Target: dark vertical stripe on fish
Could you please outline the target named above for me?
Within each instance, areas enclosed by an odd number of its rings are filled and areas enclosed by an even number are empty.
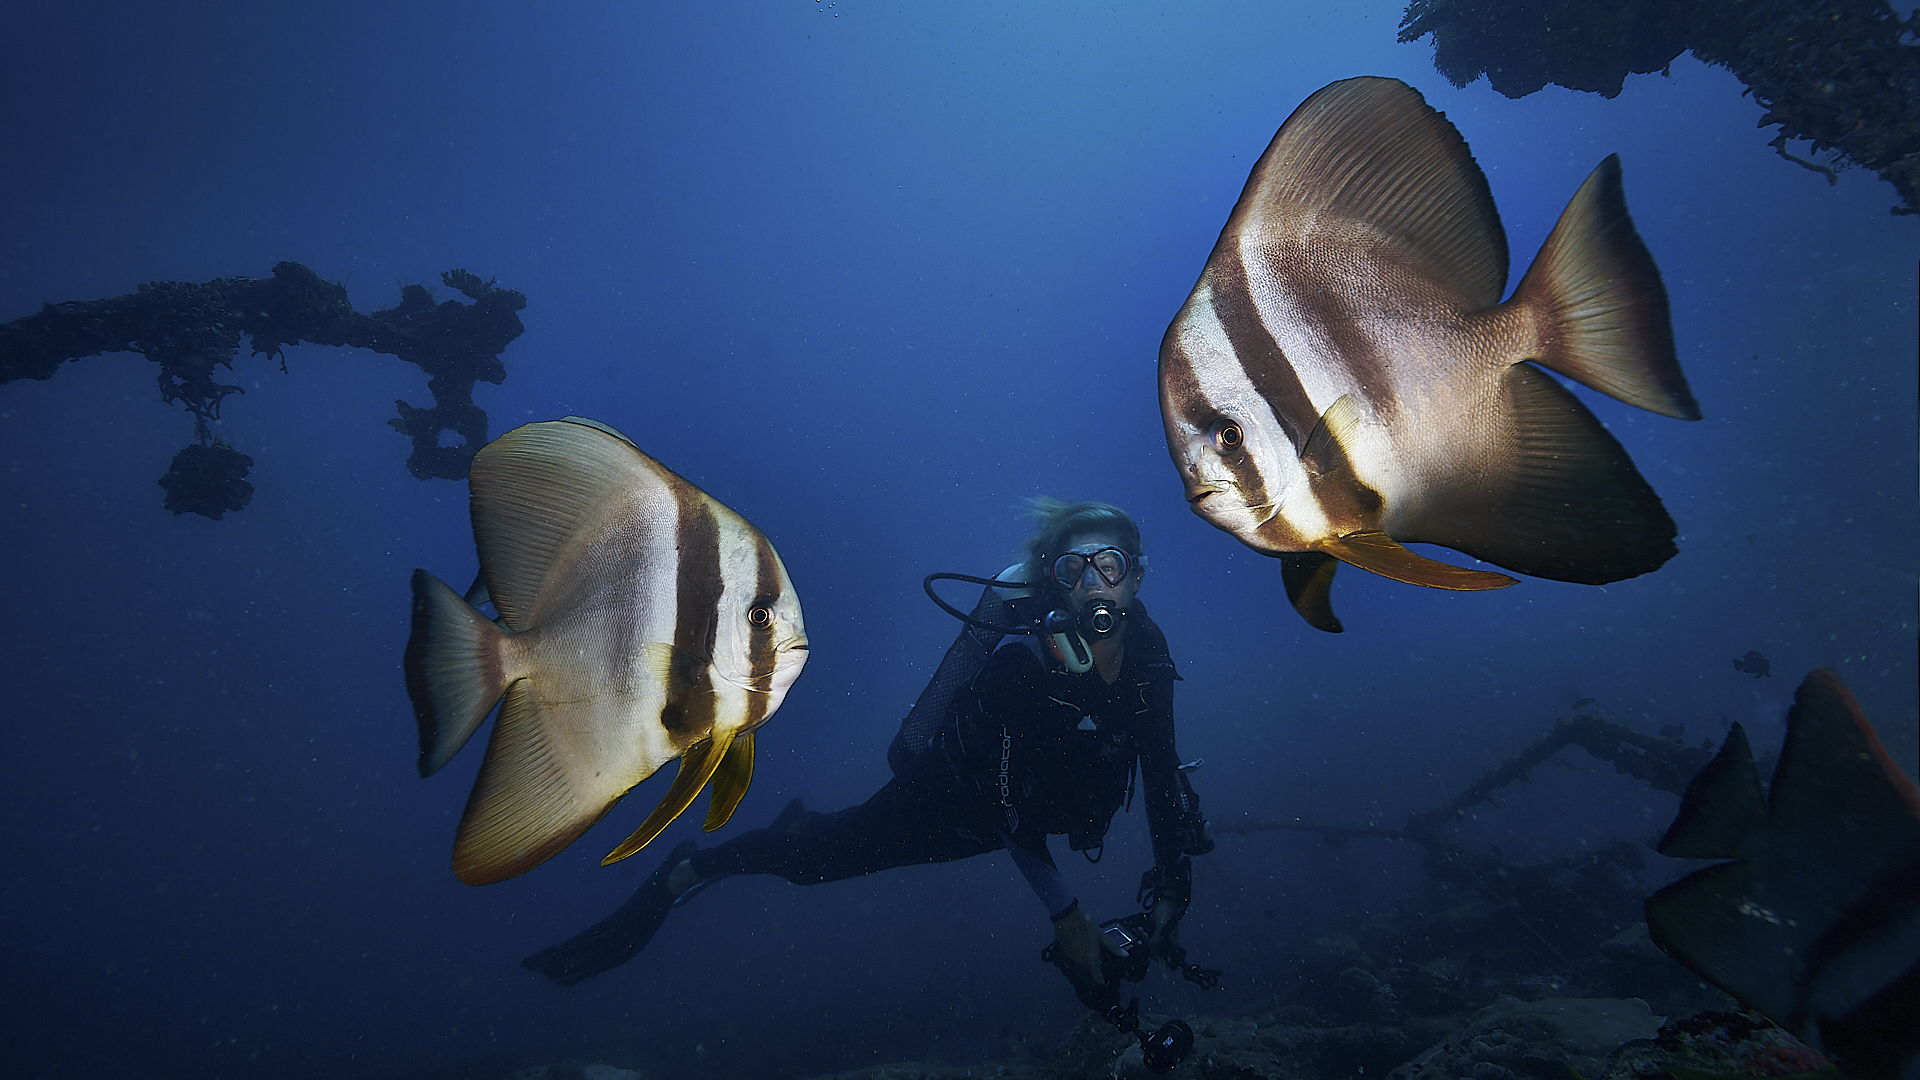
[[[1285,434],[1298,454],[1319,416],[1292,366],[1261,319],[1242,266],[1237,260],[1228,260],[1210,270],[1214,312],[1229,339],[1236,358],[1256,392],[1268,403]]]
[[[764,627],[755,627],[749,621],[748,666],[749,685],[757,691],[748,695],[747,716],[742,730],[752,731],[767,718],[767,707],[771,700],[771,686],[778,653],[776,638],[778,622],[770,618]],[[765,606],[770,610],[782,595],[782,578],[777,558],[769,541],[757,531],[751,534],[755,545],[756,575],[752,604]]]
[[[661,721],[678,746],[683,740],[703,738],[710,734],[713,716],[713,692],[706,671],[713,658],[719,601],[722,589],[718,525],[706,495],[675,476],[672,486],[677,510],[676,547],[676,605],[673,668]]]

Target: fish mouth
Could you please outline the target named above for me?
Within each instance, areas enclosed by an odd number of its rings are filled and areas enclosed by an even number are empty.
[[[1225,489],[1221,486],[1209,485],[1189,489],[1186,500],[1196,513],[1203,513],[1201,505],[1206,499],[1223,493]]]

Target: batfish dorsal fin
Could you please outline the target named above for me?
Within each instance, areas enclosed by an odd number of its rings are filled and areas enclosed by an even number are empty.
[[[490,597],[508,628],[519,632],[529,625],[547,578],[567,553],[599,534],[589,526],[628,505],[630,493],[650,479],[656,486],[667,473],[621,437],[598,424],[539,423],[523,426],[500,437],[477,453],[470,471],[472,521],[481,564],[485,570]]]
[[[1247,234],[1289,245],[1325,239],[1352,245],[1363,230],[1392,238],[1421,263],[1425,272],[1445,280],[1478,307],[1499,302],[1508,274],[1508,248],[1488,184],[1456,129],[1414,89],[1394,79],[1363,77],[1336,82],[1310,96],[1283,125],[1256,166],[1222,238]]]
[[[601,421],[576,415],[570,415],[560,419],[564,422],[588,427],[601,431],[618,439],[638,449],[638,445],[633,440],[617,429]]]
[[[1674,822],[1655,849],[1662,855],[1678,858],[1717,859],[1739,857],[1747,835],[1767,822],[1767,805],[1747,736],[1739,723],[1735,721],[1715,757],[1689,783]]]
[[[1516,584],[1517,580],[1505,574],[1449,565],[1414,553],[1379,531],[1364,531],[1346,535],[1324,543],[1321,549],[1340,560],[1390,579],[1416,585],[1455,591],[1477,591],[1500,588]]]
[[[1534,358],[1544,366],[1624,402],[1667,416],[1694,421],[1702,415],[1679,365],[1672,334],[1669,303],[1657,265],[1633,225],[1625,203],[1618,155],[1610,155],[1594,170],[1573,197],[1515,291],[1511,305],[1533,311],[1535,322],[1544,327],[1542,354]]]
[[[755,749],[753,732],[747,732],[736,737],[714,773],[709,811],[703,824],[704,831],[714,831],[724,826],[731,817],[748,789],[753,774]]]
[[[1920,791],[1894,762],[1846,686],[1831,669],[1821,668],[1809,674],[1798,689],[1788,717],[1788,732],[1769,791],[1774,822],[1783,823],[1812,815],[1920,815]]]
[[[1455,480],[1452,497],[1431,499],[1428,510],[1399,531],[1408,541],[1441,544],[1522,574],[1587,584],[1604,584],[1656,570],[1676,553],[1674,522],[1620,445],[1581,402],[1549,376],[1523,363],[1507,369],[1502,378],[1507,414],[1486,418],[1503,429],[1492,440],[1490,458]]]

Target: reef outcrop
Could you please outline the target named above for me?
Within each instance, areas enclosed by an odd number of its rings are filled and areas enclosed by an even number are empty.
[[[1856,165],[1870,169],[1894,186],[1901,198],[1896,215],[1920,211],[1920,13],[1901,18],[1885,0],[1619,0],[1604,4],[1557,0],[1415,0],[1406,9],[1398,39],[1406,43],[1432,34],[1436,69],[1458,87],[1485,75],[1494,89],[1511,98],[1525,97],[1551,83],[1608,97],[1619,95],[1627,74],[1662,72],[1684,51],[1733,72],[1765,110],[1757,126],[1778,126],[1771,144],[1781,156],[1835,180],[1837,170]],[[1824,165],[1788,153],[1788,141],[1808,140]]]
[[[399,305],[367,315],[353,311],[343,286],[326,281],[298,262],[282,261],[267,280],[232,276],[205,282],[157,282],[141,285],[136,293],[107,299],[44,304],[39,312],[0,325],[0,382],[52,378],[62,363],[106,353],[135,351],[157,364],[161,401],[182,404],[194,418],[196,443],[179,452],[161,483],[167,510],[217,518],[246,506],[254,489],[244,480],[253,460],[211,434],[226,399],[242,388],[218,381],[217,368],[231,369],[243,336],[251,341],[251,354],[284,358],[285,347],[300,342],[358,348],[394,356],[426,372],[434,405],[425,409],[396,401],[399,416],[387,422],[413,442],[407,466],[416,478],[464,479],[470,459],[487,440],[487,416],[472,400],[476,382],[501,383],[507,374],[500,353],[525,330],[517,313],[526,307],[526,297],[460,268],[442,273],[442,282],[471,300],[438,302],[424,285],[404,286]],[[441,433],[457,434],[458,443],[441,446]]]

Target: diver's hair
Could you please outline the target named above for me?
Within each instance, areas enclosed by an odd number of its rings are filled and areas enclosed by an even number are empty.
[[[1041,527],[1025,543],[1025,580],[1037,581],[1044,570],[1044,562],[1048,557],[1057,555],[1069,537],[1079,533],[1104,532],[1112,534],[1126,550],[1140,559],[1139,566],[1144,569],[1144,555],[1138,526],[1126,512],[1113,505],[1097,502],[1068,503],[1043,495],[1028,500],[1025,506],[1027,513],[1039,521]]]

